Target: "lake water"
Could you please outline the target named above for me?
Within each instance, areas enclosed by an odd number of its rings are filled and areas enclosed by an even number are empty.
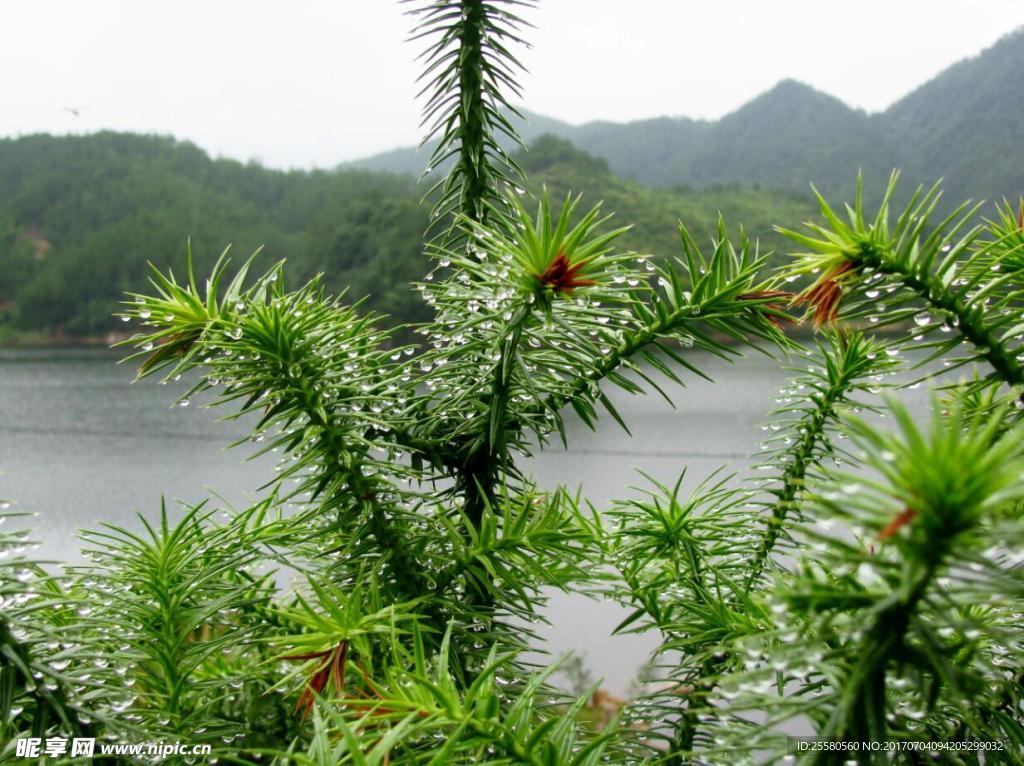
[[[273,457],[247,461],[245,447],[229,450],[224,446],[247,435],[241,422],[216,422],[224,413],[193,404],[187,408],[172,406],[182,384],[164,386],[148,381],[132,385],[132,366],[116,364],[117,355],[105,350],[0,350],[0,498],[15,501],[14,509],[38,513],[32,522],[42,557],[68,561],[77,558],[76,530],[103,522],[137,525],[136,514],[156,515],[162,496],[193,503],[215,494],[238,507],[273,475]],[[569,449],[556,445],[530,461],[530,469],[542,487],[582,486],[584,495],[601,509],[613,499],[628,497],[647,482],[637,473],[637,468],[664,482],[674,482],[685,467],[689,486],[724,464],[741,471],[764,436],[760,428],[788,374],[778,362],[758,355],[730,364],[711,355],[692,352],[693,362],[718,382],[713,385],[696,377],[675,392],[676,410],[658,396],[632,397],[612,387],[608,393],[633,431],[630,437],[609,416],[595,435],[573,418],[568,427]],[[656,642],[655,636],[610,637],[611,630],[625,614],[617,605],[554,593],[547,612],[551,624],[539,630],[555,655],[573,649],[584,655],[588,667],[612,690],[622,694]],[[924,407],[924,387],[903,394],[915,410]]]

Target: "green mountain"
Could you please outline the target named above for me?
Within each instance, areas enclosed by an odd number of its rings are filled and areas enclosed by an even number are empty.
[[[613,172],[622,177],[655,186],[704,188],[730,184],[805,191],[812,182],[828,194],[848,193],[859,170],[863,170],[870,184],[881,185],[891,169],[899,166],[910,183],[930,183],[944,177],[949,199],[1017,197],[1024,189],[1024,102],[1019,97],[1024,66],[1024,30],[1017,30],[978,56],[953,66],[877,115],[853,109],[837,99],[793,80],[784,81],[717,122],[668,117],[625,123],[596,122],[575,126],[526,112],[517,126],[528,140],[543,132],[566,138],[582,150],[605,159]],[[405,150],[379,155],[354,164],[358,167],[420,172],[428,152]]]
[[[243,257],[263,244],[267,253],[263,263],[295,255],[292,276],[303,279],[321,270],[330,271],[332,287],[361,283],[360,266],[384,256],[396,261],[396,278],[419,276],[419,270],[402,273],[419,255],[419,238],[426,221],[410,179],[365,171],[286,173],[226,160],[213,160],[197,147],[168,138],[102,133],[83,137],[34,136],[0,142],[0,283],[3,287],[0,322],[8,327],[81,335],[105,332],[116,327],[111,314],[122,291],[141,289],[147,274],[147,260],[163,266],[183,266],[189,236],[199,270],[206,271],[226,244],[233,243],[235,253]],[[388,308],[400,303],[389,280],[377,293],[380,307]]]
[[[950,198],[958,199],[969,197],[986,199],[1017,198],[1024,190],[1024,101],[1021,97],[1024,74],[1024,30],[1019,30],[976,57],[954,65],[892,106],[879,120],[888,144],[903,146],[908,170],[918,176],[944,177]]]
[[[422,251],[422,236],[427,224],[427,207],[412,177],[353,169],[307,172],[269,170],[253,164],[210,158],[194,145],[160,137],[101,133],[74,137],[35,136],[0,141],[0,338],[102,336],[125,328],[114,315],[124,291],[141,290],[147,275],[147,261],[182,272],[189,237],[199,273],[207,271],[223,248],[231,243],[239,261],[261,245],[265,247],[256,266],[265,267],[287,257],[289,279],[297,282],[322,272],[329,290],[349,289],[353,298],[368,296],[369,306],[401,323],[425,318],[425,307],[409,285],[428,270]],[[636,227],[625,237],[625,247],[663,255],[678,253],[676,220],[683,219],[701,239],[711,238],[719,209],[770,245],[782,244],[770,229],[773,223],[795,224],[813,214],[805,195],[735,189],[676,191],[649,188],[615,177],[605,161],[585,154],[563,140],[547,136],[522,157],[534,193],[544,184],[556,195],[583,193],[587,202],[605,201],[605,208]]]

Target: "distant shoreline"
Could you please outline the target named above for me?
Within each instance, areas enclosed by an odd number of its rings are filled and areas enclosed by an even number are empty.
[[[125,331],[113,331],[103,334],[84,336],[73,336],[60,333],[50,333],[38,331],[0,333],[0,349],[29,348],[88,348],[111,347],[118,343],[129,339],[137,333]],[[794,338],[806,339],[812,337],[816,334],[809,323],[799,325],[787,328],[787,335]],[[906,331],[906,325],[895,325],[873,329],[878,335],[891,335]],[[735,342],[727,336],[721,335],[718,339],[730,345]]]
[[[22,332],[0,333],[0,348],[84,348],[109,347],[130,337],[135,333],[111,331],[107,333],[87,336],[75,336],[58,333],[38,331],[24,331]]]

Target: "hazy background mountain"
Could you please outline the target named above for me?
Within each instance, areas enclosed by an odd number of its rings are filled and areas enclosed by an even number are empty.
[[[805,192],[811,182],[828,194],[848,193],[860,168],[869,181],[879,186],[892,168],[900,167],[908,181],[929,183],[943,177],[948,199],[1017,197],[1024,189],[1024,105],[1020,95],[1024,73],[1024,30],[1017,30],[976,57],[959,62],[880,113],[872,114],[851,108],[838,99],[792,80],[784,81],[717,122],[668,117],[625,123],[594,122],[576,126],[527,112],[517,126],[528,141],[546,132],[567,139],[580,149],[604,159],[615,174],[650,186],[699,188],[735,184]],[[382,154],[352,164],[357,167],[413,173],[421,172],[430,147],[418,151],[407,149]]]

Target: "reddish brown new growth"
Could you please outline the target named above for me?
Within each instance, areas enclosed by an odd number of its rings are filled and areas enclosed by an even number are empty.
[[[296,710],[302,710],[304,718],[312,710],[316,697],[322,693],[327,684],[328,680],[332,680],[335,688],[339,694],[343,692],[345,680],[345,670],[348,646],[348,641],[343,641],[331,649],[320,652],[286,656],[282,659],[297,661],[306,661],[314,659],[324,660],[317,668],[296,704]]]
[[[1024,200],[1022,200],[1020,204],[1020,211],[1017,220],[1018,229],[1024,232]]]
[[[908,507],[900,513],[881,530],[878,535],[878,538],[881,542],[887,540],[894,536],[900,529],[914,519],[917,515],[917,511]]]
[[[815,283],[812,287],[793,298],[792,303],[797,305],[802,304],[807,304],[814,307],[813,325],[815,329],[819,329],[823,324],[833,324],[838,316],[842,294],[840,279],[843,275],[854,269],[854,264],[848,260],[833,268]]]
[[[591,286],[597,284],[594,280],[577,277],[580,271],[586,266],[590,259],[584,259],[573,263],[560,251],[539,277],[540,281],[557,292],[571,294],[576,287]]]
[[[794,298],[794,294],[788,291],[764,290],[740,294],[735,299],[739,301],[750,300],[769,300],[758,307],[764,308],[777,313],[765,313],[764,317],[778,328],[782,330],[783,322],[793,323],[797,322],[794,318],[785,313],[786,304],[778,301],[774,301],[769,299],[783,299],[788,302]]]
[[[140,374],[145,374],[163,362],[176,357],[183,357],[200,336],[201,331],[195,330],[178,332],[164,338],[150,355],[140,364]]]

